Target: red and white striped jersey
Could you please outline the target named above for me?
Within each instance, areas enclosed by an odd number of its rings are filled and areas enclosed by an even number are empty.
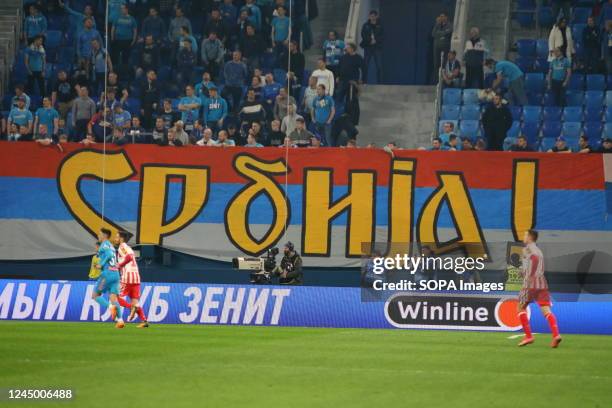
[[[546,278],[544,274],[544,259],[542,251],[537,247],[535,243],[528,244],[523,250],[522,269],[523,277],[523,288],[528,289],[548,289],[548,286]]]
[[[117,254],[118,258],[118,264],[121,274],[121,283],[130,284],[138,284],[141,282],[140,279],[139,271],[133,249],[125,243],[121,243],[118,250]]]

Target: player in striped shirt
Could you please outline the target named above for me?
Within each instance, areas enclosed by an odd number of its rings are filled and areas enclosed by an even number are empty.
[[[556,317],[551,310],[551,304],[550,295],[544,269],[544,258],[541,250],[537,247],[536,242],[538,238],[538,231],[531,229],[526,232],[523,240],[524,244],[522,264],[523,285],[519,295],[518,316],[523,327],[525,335],[524,339],[517,345],[520,347],[528,345],[535,341],[532,335],[527,312],[527,308],[530,303],[535,301],[539,306],[550,327],[553,336],[551,347],[556,348],[562,340],[558,329]]]
[[[149,327],[146,317],[142,308],[139,304],[140,294],[140,283],[141,283],[138,266],[133,249],[127,243],[130,239],[132,234],[126,231],[119,231],[117,234],[117,241],[119,245],[117,253],[118,259],[118,267],[121,273],[121,287],[119,301],[122,307],[130,308],[131,311],[127,321],[132,321],[137,313],[142,322],[137,327],[142,328]],[[131,304],[124,299],[126,296],[130,298]]]

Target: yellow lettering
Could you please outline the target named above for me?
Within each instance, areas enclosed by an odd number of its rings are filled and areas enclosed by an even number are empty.
[[[225,221],[227,235],[234,245],[242,251],[251,255],[257,255],[276,243],[282,236],[290,215],[290,209],[283,190],[271,176],[276,175],[284,175],[288,170],[284,162],[280,160],[269,162],[262,161],[252,156],[245,154],[240,154],[234,160],[234,166],[237,172],[252,181],[231,200],[226,208]],[[248,221],[250,207],[253,201],[262,194],[266,195],[273,209],[273,220],[269,228],[262,238],[258,239],[251,234]]]
[[[535,227],[536,220],[536,216],[535,212],[537,195],[537,175],[538,163],[534,160],[515,160],[513,166],[512,207],[511,221],[513,234],[516,241],[522,240],[524,234],[527,230]]]
[[[180,167],[176,166],[142,165],[142,171],[141,190],[139,206],[138,227],[138,242],[146,244],[153,244],[158,245],[162,244],[163,237],[174,234],[189,225],[201,212],[207,200],[209,192],[209,167],[189,166]],[[169,184],[173,178],[180,179],[183,185],[182,201],[175,215],[170,220],[166,220],[167,202],[167,197],[169,193]]]
[[[80,150],[70,155],[61,163],[58,178],[58,188],[61,196],[68,209],[77,221],[90,233],[95,236],[101,227],[110,229],[114,234],[120,227],[111,221],[105,218],[90,205],[81,194],[80,187],[81,180],[85,178],[92,178],[101,180],[104,175],[106,183],[114,183],[123,181],[133,176],[136,172],[124,151],[103,152],[94,150]]]
[[[375,173],[371,171],[354,171],[350,172],[349,192],[341,198],[332,203],[332,171],[328,169],[305,169],[304,180],[304,197],[303,210],[302,241],[303,254],[311,256],[330,256],[330,246],[331,224],[334,219],[344,211],[348,211],[346,257],[352,257],[362,256],[363,243],[371,243],[374,239],[375,193]]]

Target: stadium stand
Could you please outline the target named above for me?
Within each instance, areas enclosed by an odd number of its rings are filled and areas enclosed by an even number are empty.
[[[596,149],[601,146],[602,138],[606,138],[612,116],[612,75],[608,55],[607,38],[612,29],[607,28],[606,22],[612,15],[612,3],[577,0],[570,2],[572,6],[568,11],[568,42],[573,38],[576,55],[570,55],[572,73],[565,89],[565,106],[558,106],[548,80],[550,54],[549,45],[553,39],[553,34],[548,38],[549,29],[565,14],[563,8],[558,6],[561,2],[523,0],[515,0],[509,5],[512,30],[507,31],[507,41],[515,45],[505,53],[495,49],[497,60],[506,59],[514,62],[524,75],[523,83],[528,103],[525,107],[514,105],[508,93],[508,84],[502,82],[499,88],[506,99],[514,122],[508,131],[506,144],[508,148],[519,133],[524,134],[533,148],[547,152],[550,143],[544,140],[562,136],[566,138],[570,147],[577,149],[577,140],[582,133],[587,136],[591,145]],[[461,114],[457,119],[456,111],[463,112],[466,106],[478,106],[483,110],[488,103],[477,90],[453,88],[447,88],[441,93],[440,123],[448,119],[459,120],[457,128],[460,136],[473,137],[472,125],[467,126],[470,130],[465,136],[460,131],[465,128]],[[600,39],[594,46],[588,42],[588,30],[597,30]],[[487,73],[484,87],[490,87],[495,77],[494,73]],[[590,60],[588,52],[594,52],[597,60]],[[489,44],[488,53],[495,52]]]

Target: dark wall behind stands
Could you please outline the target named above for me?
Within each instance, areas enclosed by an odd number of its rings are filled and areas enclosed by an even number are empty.
[[[448,14],[451,25],[454,12],[454,1],[446,0],[381,0],[380,12],[385,31],[385,40],[383,52],[384,73],[385,83],[407,85],[421,85],[431,83],[432,61],[432,43],[431,32],[437,16],[444,11]]]

